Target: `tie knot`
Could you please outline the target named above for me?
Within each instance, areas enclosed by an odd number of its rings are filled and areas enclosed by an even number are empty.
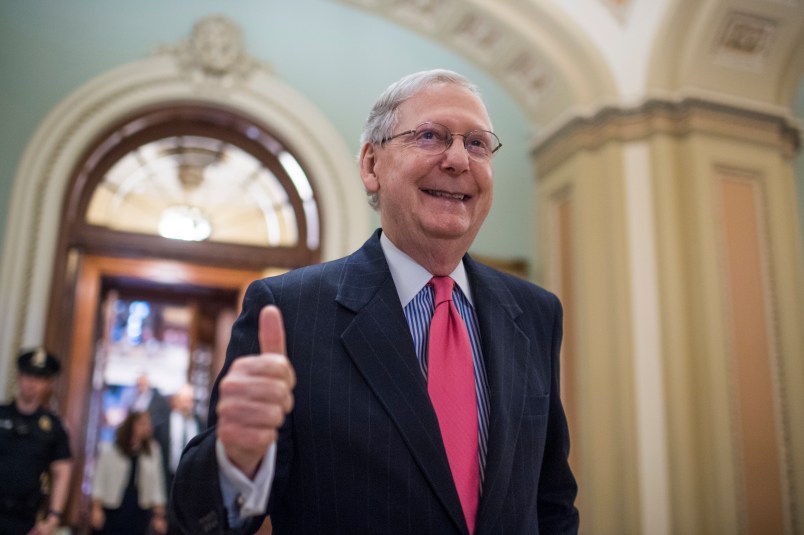
[[[454,280],[447,276],[438,276],[432,278],[430,282],[435,291],[434,306],[437,306],[443,302],[452,300],[452,294],[454,286]]]

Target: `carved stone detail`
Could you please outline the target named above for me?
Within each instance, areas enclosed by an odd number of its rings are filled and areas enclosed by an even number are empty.
[[[347,3],[378,12],[392,20],[444,43],[465,56],[471,58],[502,80],[522,101],[528,109],[534,112],[543,99],[545,93],[552,85],[553,77],[548,64],[534,51],[534,46],[515,32],[511,31],[489,11],[462,0],[340,0]]]
[[[175,55],[181,71],[196,81],[220,82],[225,83],[245,79],[259,64],[245,51],[239,26],[229,19],[219,15],[213,15],[201,19],[195,23],[189,37],[173,47],[163,47],[159,52]]]
[[[718,62],[754,70],[761,70],[770,52],[778,31],[778,25],[776,21],[739,12],[731,12],[727,17],[723,30],[716,44],[716,57]]]
[[[482,17],[475,13],[468,13],[461,18],[453,33],[457,41],[476,50],[478,54],[484,61],[489,62],[493,61],[494,57],[498,55],[498,51],[503,41],[504,30],[500,26],[493,21]]]
[[[802,131],[789,117],[761,111],[739,108],[726,104],[694,97],[689,97],[678,101],[651,99],[635,107],[606,106],[590,116],[577,116],[567,120],[563,125],[545,136],[534,145],[533,152],[541,177],[547,177],[551,170],[565,161],[568,157],[581,151],[594,149],[610,141],[626,142],[647,139],[658,134],[682,137],[694,132],[703,132],[778,148],[779,154],[784,158],[792,160],[802,143]]]
[[[510,86],[514,87],[522,96],[529,105],[535,107],[539,102],[541,97],[547,89],[549,85],[549,77],[548,72],[544,64],[528,52],[522,52],[511,61],[505,68],[504,75]]]
[[[446,0],[394,0],[392,3],[392,9],[398,12],[404,12],[417,17],[422,17],[433,18],[439,14],[446,4]]]

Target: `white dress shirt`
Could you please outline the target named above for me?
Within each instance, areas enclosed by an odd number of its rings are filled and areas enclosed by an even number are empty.
[[[175,473],[183,450],[190,439],[199,433],[198,423],[195,418],[191,417],[185,418],[179,411],[172,411],[170,415],[170,452],[169,467],[173,473]]]

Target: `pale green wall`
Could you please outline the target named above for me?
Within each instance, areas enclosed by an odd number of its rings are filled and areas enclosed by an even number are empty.
[[[467,60],[437,44],[374,15],[330,0],[269,1],[265,0],[139,0],[135,3],[100,0],[1,0],[0,5],[0,251],[4,241],[13,179],[23,151],[40,123],[56,105],[89,80],[120,65],[147,57],[158,45],[172,45],[188,35],[194,22],[205,15],[224,14],[242,27],[247,51],[273,68],[277,75],[319,107],[341,133],[353,153],[358,153],[357,141],[366,113],[378,94],[391,82],[406,73],[428,68],[441,67],[457,70],[477,83],[482,88],[497,131],[505,145],[495,160],[496,176],[495,205],[473,249],[478,253],[502,257],[524,257],[534,260],[530,231],[537,216],[530,206],[534,170],[528,152],[529,127],[523,112],[504,89]]]

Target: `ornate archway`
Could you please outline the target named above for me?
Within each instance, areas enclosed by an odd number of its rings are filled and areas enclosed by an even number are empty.
[[[135,111],[160,107],[167,103],[206,106],[231,110],[270,126],[306,165],[307,172],[315,178],[321,211],[321,260],[334,258],[356,249],[370,230],[369,213],[353,157],[340,135],[316,107],[274,75],[269,68],[251,57],[242,47],[238,28],[226,19],[213,16],[211,25],[198,24],[191,37],[175,46],[164,47],[149,58],[119,67],[88,82],[54,108],[31,139],[21,160],[10,205],[8,240],[5,244],[0,292],[4,302],[0,324],[1,351],[11,355],[16,348],[43,341],[63,201],[73,171],[90,146],[114,124],[119,123]],[[3,384],[8,384],[7,369],[2,369]]]

